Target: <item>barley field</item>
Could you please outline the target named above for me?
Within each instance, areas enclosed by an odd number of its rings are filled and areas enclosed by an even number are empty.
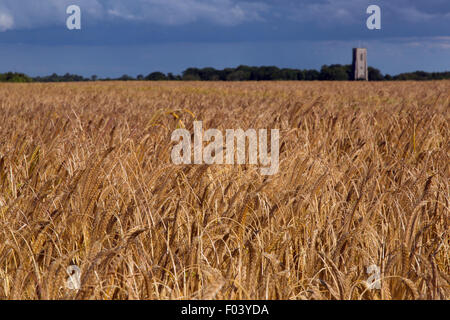
[[[450,167],[450,81],[373,83],[325,82],[211,83],[183,82],[107,82],[72,84],[0,84],[0,299],[446,299],[450,299],[450,240],[449,235]],[[194,120],[202,120],[204,128],[231,129],[263,128],[280,130],[280,166],[277,175],[263,177],[255,165],[173,165],[171,159],[171,133],[178,128],[192,129]],[[80,269],[80,288],[75,290],[68,285],[70,265]]]

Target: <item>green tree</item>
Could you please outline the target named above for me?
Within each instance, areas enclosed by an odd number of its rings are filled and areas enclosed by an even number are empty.
[[[227,81],[242,81],[249,80],[250,78],[250,73],[248,73],[242,70],[237,70],[227,75]]]
[[[197,68],[187,68],[183,73],[182,79],[186,81],[198,81],[202,80],[200,74],[200,70]]]
[[[34,80],[33,79],[22,73],[18,73],[8,72],[9,73],[1,74],[0,75],[0,82],[15,82],[20,83],[31,82]]]
[[[347,67],[339,64],[334,65],[327,66],[327,65],[322,66],[319,78],[320,80],[337,81],[346,81],[351,80],[347,71]]]
[[[135,80],[134,78],[128,75],[124,74],[124,75],[117,79],[117,80],[122,81],[130,81]]]
[[[308,81],[312,81],[319,80],[320,74],[317,70],[305,70],[304,75],[305,73],[305,77],[304,79]]]
[[[150,74],[144,79],[151,81],[162,81],[167,80],[167,78],[165,74],[161,72],[154,72]]]
[[[384,80],[384,77],[380,71],[380,70],[377,69],[372,67],[368,67],[369,77],[369,81],[380,81]]]

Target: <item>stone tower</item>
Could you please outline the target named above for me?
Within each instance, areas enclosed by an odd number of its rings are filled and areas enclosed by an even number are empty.
[[[367,53],[367,49],[365,48],[353,48],[353,68],[354,80],[364,80],[368,81],[369,79],[368,74]]]

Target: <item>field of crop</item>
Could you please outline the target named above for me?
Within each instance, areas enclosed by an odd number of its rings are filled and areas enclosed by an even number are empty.
[[[261,83],[129,82],[66,84],[0,84],[0,299],[450,299],[450,166],[450,81],[435,82],[362,83],[286,82]],[[192,132],[193,120],[203,120],[203,128],[234,129],[263,128],[280,130],[280,169],[275,176],[261,176],[258,167],[251,165],[173,165],[171,159],[171,134],[177,128],[184,127]],[[72,265],[80,267],[80,290],[71,290],[67,285],[67,268]],[[382,288],[374,286],[378,269]]]

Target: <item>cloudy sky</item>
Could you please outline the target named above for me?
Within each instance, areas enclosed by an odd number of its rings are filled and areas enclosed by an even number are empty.
[[[280,67],[305,68],[319,68],[324,64],[351,64],[351,48],[359,45],[369,49],[369,64],[380,69],[384,73],[393,74],[417,70],[438,71],[450,70],[450,0],[207,0],[0,0],[0,72],[13,71],[24,72],[33,76],[69,72],[88,76],[95,74],[104,77],[145,74],[155,71],[179,73],[188,67],[233,67],[241,64],[252,65],[275,65]],[[80,6],[82,14],[82,29],[69,31],[66,26],[66,8],[73,4]],[[382,30],[367,30],[367,7],[373,4],[380,5],[382,12]]]

